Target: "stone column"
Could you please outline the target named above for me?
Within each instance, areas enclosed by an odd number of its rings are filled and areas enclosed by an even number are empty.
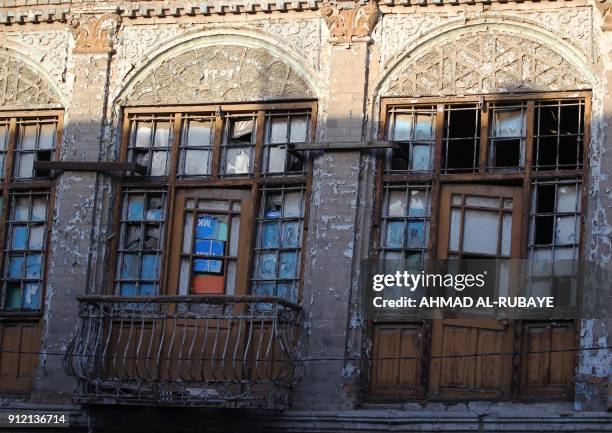
[[[93,229],[95,224],[98,183],[98,174],[87,172],[63,172],[58,180],[55,201],[55,210],[50,247],[50,256],[43,326],[43,351],[50,355],[44,355],[34,382],[33,399],[40,402],[60,403],[69,402],[73,391],[74,381],[63,372],[63,357],[56,354],[65,352],[69,340],[73,334],[78,320],[78,308],[77,295],[87,293],[92,255]],[[81,16],[73,20],[72,25],[75,42],[72,74],[74,81],[71,101],[65,112],[61,154],[64,161],[99,161],[102,130],[105,118],[111,49],[110,38],[120,19],[114,14],[105,14],[101,16]]]
[[[353,408],[358,389],[359,371],[357,364],[345,360],[347,349],[347,332],[350,326],[350,308],[358,259],[354,255],[360,220],[360,196],[362,192],[362,156],[360,151],[338,151],[328,150],[316,157],[312,183],[312,198],[308,237],[307,258],[303,297],[305,328],[305,376],[293,394],[294,409]],[[329,93],[325,139],[332,144],[342,142],[359,142],[365,139],[365,104],[367,83],[369,36],[378,16],[378,9],[375,3],[363,5],[351,2],[345,9],[324,3],[321,8],[321,14],[330,31]],[[367,19],[355,20],[357,14],[364,14]]]

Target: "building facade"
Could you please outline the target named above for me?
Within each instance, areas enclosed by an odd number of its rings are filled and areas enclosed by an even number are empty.
[[[429,259],[475,258],[520,259],[530,263],[583,260],[608,265],[612,256],[612,199],[608,147],[612,140],[612,4],[609,0],[519,1],[245,1],[241,0],[121,2],[117,1],[0,0],[0,100],[1,225],[0,386],[4,412],[22,409],[70,412],[76,431],[186,431],[195,428],[224,431],[377,431],[393,427],[401,431],[500,430],[612,431],[612,395],[610,360],[611,323],[606,314],[560,320],[431,320],[371,309],[371,294],[362,283],[370,264],[384,259],[415,267]],[[549,269],[543,279],[532,281],[534,293],[549,293],[551,279],[571,290],[577,282],[561,271]],[[612,306],[609,284],[602,290],[582,293],[583,300],[608,312]]]

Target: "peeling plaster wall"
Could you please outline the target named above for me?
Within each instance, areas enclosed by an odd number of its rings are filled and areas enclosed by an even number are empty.
[[[188,45],[206,44],[207,37],[228,44],[239,44],[286,55],[287,62],[308,85],[318,102],[317,141],[344,141],[378,137],[380,96],[393,93],[392,79],[408,75],[402,67],[415,60],[428,43],[437,50],[453,33],[477,23],[483,32],[523,29],[526,34],[545,38],[545,48],[571,56],[568,66],[577,68],[576,83],[561,82],[560,86],[589,87],[593,89],[587,245],[588,256],[607,264],[612,257],[610,209],[612,205],[612,161],[607,150],[612,132],[612,97],[609,90],[612,77],[612,34],[601,30],[601,15],[592,0],[566,4],[558,2],[479,5],[446,5],[408,8],[381,7],[383,12],[372,35],[371,43],[331,44],[327,27],[315,9],[268,14],[240,14],[124,19],[116,38],[114,55],[73,54],[74,42],[66,23],[8,26],[0,32],[0,44],[39,65],[40,73],[59,96],[58,102],[65,110],[62,158],[66,160],[116,160],[121,126],[121,101],[144,76],[143,71],[165,56],[172,58]],[[341,359],[363,357],[372,344],[365,338],[365,308],[360,290],[361,262],[369,257],[374,200],[375,157],[367,152],[330,152],[317,155],[314,172],[303,298],[304,334],[300,349],[306,358],[323,356],[340,360],[306,365],[306,375],[293,393],[295,409],[352,409],[360,403],[360,384],[364,364]],[[110,178],[90,174],[64,173],[58,181],[43,325],[43,349],[50,352],[63,351],[77,321],[75,294],[100,292],[108,281],[109,242],[112,232],[114,190]],[[609,350],[582,352],[577,370],[576,408],[583,410],[604,409],[610,373]],[[35,383],[38,401],[68,401],[72,383],[62,372],[61,358],[42,356]],[[610,346],[611,322],[587,320],[582,323],[581,346]],[[100,13],[114,9],[109,2],[81,7],[84,11]],[[407,91],[395,88],[398,95]]]

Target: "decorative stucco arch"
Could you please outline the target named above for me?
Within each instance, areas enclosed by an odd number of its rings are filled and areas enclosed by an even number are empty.
[[[401,54],[387,71],[376,86],[376,96],[435,96],[528,91],[551,91],[589,89],[595,87],[597,80],[588,63],[576,49],[559,38],[534,26],[515,23],[497,18],[495,22],[490,18],[484,18],[459,26],[455,24],[440,28],[421,39],[414,47]]]
[[[320,94],[314,72],[274,40],[252,31],[231,31],[221,29],[212,31],[189,33],[173,39],[149,54],[145,66],[126,77],[113,101],[120,106],[139,105],[213,103],[315,98]]]
[[[16,110],[50,108],[61,108],[67,105],[66,99],[49,73],[36,62],[7,45],[0,47],[0,106],[5,110]]]

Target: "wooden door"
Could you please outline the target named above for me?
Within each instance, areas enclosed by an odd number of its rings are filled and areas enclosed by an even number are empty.
[[[512,353],[513,331],[509,321],[478,317],[473,319],[435,319],[432,324],[430,378],[429,386],[430,394],[436,398],[446,399],[503,398],[508,397],[511,391],[511,356],[486,354]],[[521,188],[484,185],[453,185],[442,187],[440,199],[440,219],[438,239],[438,258],[443,259],[502,259],[519,258],[521,245]],[[474,294],[464,292],[466,296]]]
[[[177,191],[171,233],[171,251],[166,294],[182,295],[213,294],[240,295],[248,293],[248,265],[250,246],[252,211],[250,196],[251,190],[223,189],[190,189]]]
[[[18,394],[30,392],[32,383],[32,379],[38,365],[39,355],[37,354],[41,348],[41,340],[40,325],[38,320],[29,322],[21,321],[17,322],[5,321],[0,325],[0,340],[3,351],[0,355],[0,392],[11,394]]]
[[[249,260],[252,214],[251,189],[184,189],[176,192],[171,233],[171,250],[169,256],[169,269],[165,294],[185,296],[220,295],[240,296],[248,294],[249,272]],[[198,383],[202,390],[193,392],[201,392],[208,384],[232,381],[234,387],[240,388],[243,379],[249,372],[245,362],[235,359],[236,354],[244,353],[245,338],[248,324],[242,318],[247,310],[247,305],[230,301],[216,302],[170,308],[171,319],[166,320],[157,334],[176,338],[166,338],[161,344],[161,352],[168,354],[160,367],[162,377]],[[191,309],[189,314],[185,313],[187,308]]]

